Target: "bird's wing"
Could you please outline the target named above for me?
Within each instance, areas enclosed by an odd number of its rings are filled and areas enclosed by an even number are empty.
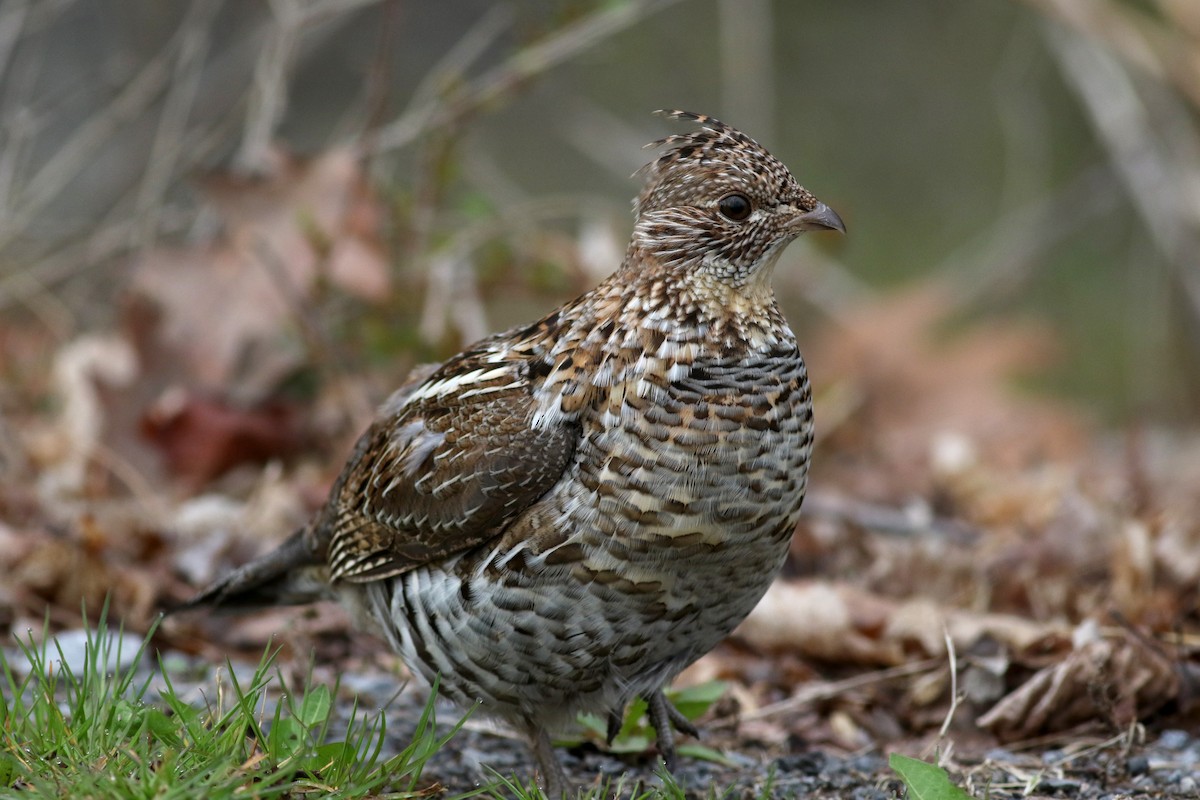
[[[541,363],[526,356],[500,360],[492,353],[473,351],[444,364],[425,381],[394,396],[384,408],[381,418],[361,437],[330,498],[323,527],[329,537],[327,555],[331,578],[364,583],[396,575],[476,546],[502,533],[508,524],[559,480],[574,454],[580,428],[572,421],[533,425],[534,389],[547,370]]]

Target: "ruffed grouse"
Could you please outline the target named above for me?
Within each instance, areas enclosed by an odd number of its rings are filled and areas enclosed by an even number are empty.
[[[386,638],[411,668],[464,706],[476,703],[527,733],[551,797],[561,795],[567,783],[547,733],[585,709],[618,721],[631,698],[645,697],[665,763],[674,762],[673,728],[696,733],[664,698],[662,687],[729,633],[758,602],[784,561],[804,494],[813,436],[810,387],[804,363],[771,289],[771,274],[784,247],[806,229],[845,230],[839,216],[798,184],[787,168],[751,138],[711,117],[674,110],[666,115],[699,123],[699,130],[656,142],[667,150],[645,168],[646,185],[636,200],[634,231],[621,267],[599,286],[539,320],[480,341],[390,397],[358,443],[321,511],[278,549],[213,585],[188,604],[237,607],[338,597]]]

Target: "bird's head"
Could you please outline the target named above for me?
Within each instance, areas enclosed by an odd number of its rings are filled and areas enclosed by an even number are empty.
[[[804,231],[816,229],[846,231],[840,216],[800,185],[784,165],[750,137],[712,117],[681,111],[662,111],[666,117],[696,121],[700,127],[693,132],[669,136],[651,145],[668,149],[641,170],[647,182],[634,204],[635,226],[631,247],[669,270],[677,268],[715,280],[742,293],[766,288],[773,267],[784,247]]]

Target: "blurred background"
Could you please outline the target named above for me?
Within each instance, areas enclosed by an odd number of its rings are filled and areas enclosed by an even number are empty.
[[[865,6],[826,0],[684,0],[531,2],[362,0],[107,2],[100,0],[7,0],[0,9],[0,306],[6,319],[47,328],[60,340],[112,322],[131,286],[159,295],[174,264],[159,249],[211,240],[290,190],[272,182],[292,168],[293,188],[305,167],[282,159],[349,153],[373,195],[364,244],[378,247],[388,274],[351,276],[366,310],[313,300],[328,329],[355,322],[381,359],[416,346],[424,358],[445,355],[466,340],[549,309],[617,264],[630,226],[631,172],[650,156],[638,148],[673,129],[650,110],[677,107],[716,115],[758,138],[847,220],[850,236],[810,238],[787,255],[778,285],[800,335],[869,295],[936,282],[947,330],[964,320],[1010,316],[1037,323],[1054,343],[1054,361],[1023,380],[1025,387],[1069,397],[1107,423],[1195,421],[1200,356],[1200,176],[1198,10],[1189,0],[938,0]]]
[[[950,629],[959,653],[1004,654],[968,714],[1004,740],[1108,720],[1116,732],[1162,711],[1195,729],[1194,678],[1170,677],[1200,650],[1200,17],[1196,0],[912,0],[902,3],[759,0],[177,0],[3,0],[0,4],[0,633],[76,627],[105,604],[133,630],[294,529],[323,501],[356,436],[413,365],[443,359],[479,337],[538,317],[594,285],[621,262],[647,144],[683,127],[650,112],[671,107],[715,115],[758,139],[847,222],[848,236],[808,235],[785,251],[774,284],[814,376],[818,441],[803,515],[784,575],[748,622],[692,679],[718,676],[753,689],[738,696],[744,708],[779,700],[820,677],[922,662],[937,681],[882,686],[834,703],[855,720],[851,735],[829,734],[846,751],[939,727],[954,693],[942,630]],[[262,620],[173,619],[156,632],[156,645],[214,665],[235,649],[253,660],[273,634],[298,662],[338,663],[348,652],[368,653],[335,609],[311,617],[283,610]],[[1121,714],[1093,707],[1098,658]],[[825,706],[786,725],[805,738],[831,715]],[[1050,686],[1047,715],[1027,714],[1026,698]]]

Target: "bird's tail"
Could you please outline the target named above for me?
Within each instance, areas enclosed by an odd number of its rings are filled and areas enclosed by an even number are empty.
[[[282,605],[309,603],[330,597],[328,583],[323,574],[325,570],[312,553],[307,529],[301,528],[277,548],[220,579],[180,606],[171,610],[175,613],[205,607],[235,611]]]

